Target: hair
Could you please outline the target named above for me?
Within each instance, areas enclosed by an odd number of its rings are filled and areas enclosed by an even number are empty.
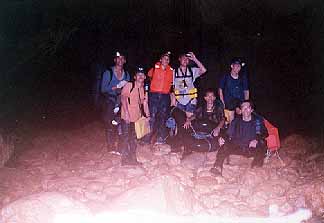
[[[245,103],[249,103],[252,109],[256,108],[255,107],[254,102],[253,104],[252,100],[248,99],[249,100],[244,100],[240,102],[240,108],[242,104]]]
[[[205,91],[204,96],[208,95],[206,94],[209,93],[213,93],[215,97],[217,96],[215,90],[212,88],[207,88]]]

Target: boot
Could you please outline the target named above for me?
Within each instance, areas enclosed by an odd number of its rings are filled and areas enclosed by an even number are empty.
[[[223,168],[219,167],[214,166],[214,167],[210,169],[210,172],[215,176],[222,176],[222,169]]]

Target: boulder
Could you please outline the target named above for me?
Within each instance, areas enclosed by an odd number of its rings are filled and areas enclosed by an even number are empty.
[[[11,223],[56,223],[56,220],[59,216],[68,215],[70,216],[70,222],[77,222],[80,216],[86,217],[91,215],[89,209],[79,202],[59,193],[49,192],[41,192],[43,193],[34,194],[17,200],[2,208],[0,218],[0,222]]]

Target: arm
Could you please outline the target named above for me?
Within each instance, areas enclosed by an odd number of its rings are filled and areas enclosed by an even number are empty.
[[[243,83],[244,95],[244,99],[247,100],[249,99],[249,90],[248,81],[246,76],[243,76]]]
[[[189,59],[190,59],[195,62],[199,69],[199,76],[205,73],[207,70],[204,65],[200,62],[192,52],[190,52],[191,55]]]
[[[249,100],[249,90],[244,90],[244,98],[245,100]]]
[[[150,117],[150,113],[148,103],[148,95],[149,94],[145,93],[145,97],[143,103],[144,110],[146,117]]]
[[[147,74],[147,75],[151,80],[153,76],[153,68],[151,68]]]
[[[225,105],[224,99],[223,92],[222,88],[219,88],[218,91],[220,100],[222,101],[223,105]]]
[[[109,71],[107,69],[103,74],[101,85],[101,93],[108,93],[109,89],[110,89],[109,87],[110,75],[111,75]]]
[[[212,132],[213,136],[216,137],[220,135],[221,131],[221,130],[223,127],[225,123],[225,119],[224,110],[223,106],[221,106],[216,109],[218,109],[217,113],[218,111],[219,115],[221,118],[218,124],[214,130]]]
[[[129,118],[130,118],[128,106],[128,101],[130,90],[130,83],[128,83],[122,90],[121,95],[121,99],[122,109],[124,110],[125,114],[125,120],[128,124],[130,122]]]

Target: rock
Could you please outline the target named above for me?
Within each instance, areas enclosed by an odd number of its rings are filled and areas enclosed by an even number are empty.
[[[209,194],[213,192],[218,189],[219,189],[219,185],[218,181],[215,177],[211,177],[212,176],[208,177],[201,177],[197,178],[194,182],[194,191],[199,194]]]
[[[59,216],[67,214],[70,216],[74,216],[75,218],[71,217],[70,222],[74,222],[78,221],[77,216],[91,216],[89,209],[79,202],[65,196],[61,194],[52,192],[42,192],[44,193],[35,194],[22,198],[11,203],[4,207],[1,211],[0,222],[13,223],[55,223],[55,219]]]
[[[154,156],[151,150],[151,146],[149,145],[142,146],[138,145],[137,148],[137,160],[142,163],[146,163],[153,160],[154,158]]]
[[[14,153],[14,141],[13,137],[8,135],[0,134],[0,168],[2,167],[7,163]]]
[[[166,163],[170,166],[175,166],[180,165],[181,161],[180,159],[181,157],[179,154],[175,153],[171,153],[165,156]]]
[[[182,162],[181,162],[183,166],[184,166],[191,169],[198,169],[199,167],[203,167],[205,163],[207,160],[206,154],[204,153],[193,152],[192,154],[188,155],[187,156],[183,158]]]
[[[164,213],[187,214],[191,213],[195,200],[191,193],[189,189],[182,185],[177,178],[170,176],[165,176],[152,180],[151,183],[129,190],[124,193],[119,197],[112,201],[109,206],[109,210],[117,211],[138,209],[142,210],[146,210],[157,211]]]
[[[162,144],[164,145],[158,145],[154,146],[154,155],[160,156],[165,155],[171,152],[171,146],[167,144]]]

